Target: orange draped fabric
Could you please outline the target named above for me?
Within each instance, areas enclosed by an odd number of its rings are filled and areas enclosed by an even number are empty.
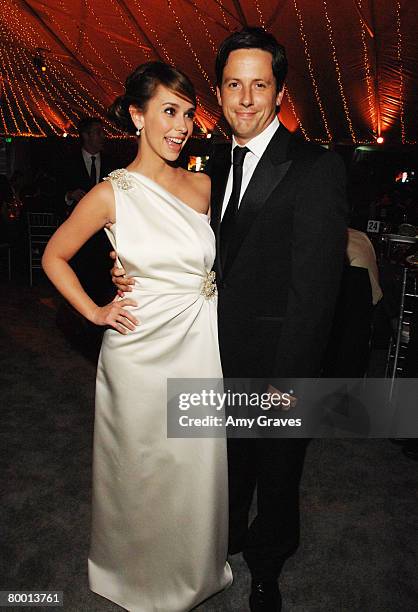
[[[300,129],[306,139],[320,142],[371,143],[381,134],[387,143],[415,143],[418,136],[418,4],[409,0],[240,0],[104,0],[98,3],[91,0],[0,0],[0,134],[39,136],[73,134],[79,117],[86,114],[105,116],[106,108],[122,90],[124,79],[136,65],[146,60],[159,58],[173,63],[186,72],[196,85],[200,103],[196,121],[197,127],[204,131],[217,129],[227,133],[215,97],[214,57],[216,48],[223,38],[246,23],[265,27],[274,33],[287,49],[289,64],[287,91],[281,110],[281,119],[290,130]],[[109,136],[121,135],[109,122],[106,127]]]

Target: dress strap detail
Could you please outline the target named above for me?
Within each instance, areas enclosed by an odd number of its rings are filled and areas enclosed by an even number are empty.
[[[109,173],[109,175],[102,180],[107,181],[112,181],[116,183],[117,187],[123,190],[128,190],[134,188],[134,182],[129,172],[124,168],[120,168],[122,169],[117,169]]]

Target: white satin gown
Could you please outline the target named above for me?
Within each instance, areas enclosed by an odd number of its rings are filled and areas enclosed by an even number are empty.
[[[126,273],[135,279],[134,291],[128,295],[137,301],[138,307],[128,307],[141,322],[134,331],[123,336],[111,328],[105,331],[97,370],[93,473],[92,534],[89,561],[89,582],[92,590],[129,610],[140,612],[185,612],[230,584],[232,577],[227,561],[227,471],[225,439],[168,439],[166,431],[166,378],[222,378],[217,335],[217,296],[209,298],[200,291],[215,258],[215,240],[206,216],[198,213],[151,180],[139,174],[122,169],[110,174],[116,202],[116,222],[108,232]]]

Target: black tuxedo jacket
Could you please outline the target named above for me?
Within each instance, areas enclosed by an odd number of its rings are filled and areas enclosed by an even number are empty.
[[[63,173],[63,185],[64,195],[68,192],[79,188],[86,192],[90,191],[91,185],[90,178],[85,164],[81,150],[76,154],[65,160],[65,167]],[[99,179],[101,180],[106,176],[114,169],[105,154],[101,153],[101,162]]]
[[[219,336],[224,377],[275,378],[316,377],[320,371],[321,361],[332,321],[344,260],[347,231],[346,223],[345,170],[340,156],[321,147],[301,141],[280,125],[259,162],[241,202],[233,238],[228,248],[228,257],[222,270],[219,259],[215,263],[219,295]],[[231,146],[220,146],[213,159],[211,168],[212,188],[211,216],[219,253],[221,209],[231,162]]]
[[[87,293],[98,305],[104,305],[112,299],[115,293],[110,274],[110,269],[113,263],[109,256],[112,247],[104,231],[101,230],[89,239],[72,259],[70,263]],[[66,163],[63,184],[64,193],[63,200],[67,192],[80,188],[87,192],[91,189],[90,178],[86,168],[82,154],[80,149],[78,154],[68,159]],[[105,155],[101,153],[100,181],[113,169]]]

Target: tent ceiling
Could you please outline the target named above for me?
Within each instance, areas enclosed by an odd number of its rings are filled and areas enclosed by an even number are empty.
[[[121,91],[125,76],[140,62],[156,58],[174,63],[191,77],[196,86],[201,104],[196,120],[205,129],[211,130],[218,126],[225,131],[214,94],[215,82],[213,66],[216,47],[223,38],[246,23],[261,25],[272,31],[286,47],[289,61],[289,75],[280,119],[292,130],[299,128],[307,139],[323,142],[369,143],[381,133],[387,142],[415,144],[418,134],[418,3],[407,0],[234,0],[51,0],[0,0],[0,134],[41,136],[75,132],[75,125],[80,116],[87,114],[104,116],[106,108]],[[108,135],[119,134],[112,125],[107,124]]]

